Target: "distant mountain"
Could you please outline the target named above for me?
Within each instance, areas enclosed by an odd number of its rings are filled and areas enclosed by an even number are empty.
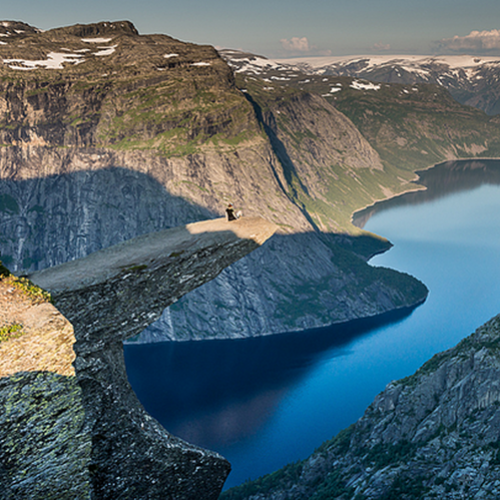
[[[323,76],[344,76],[361,78],[375,82],[409,84],[426,83],[440,85],[446,89],[461,103],[476,107],[491,115],[500,113],[500,57],[481,57],[462,55],[448,56],[398,55],[372,56],[312,57],[273,60],[251,54],[227,50],[220,52],[229,62],[235,71],[255,75],[277,81],[281,78],[293,79],[298,70],[301,74]]]

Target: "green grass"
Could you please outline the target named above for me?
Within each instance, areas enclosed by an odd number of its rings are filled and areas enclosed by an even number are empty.
[[[6,325],[0,327],[0,342],[7,341],[11,339],[20,337],[24,333],[22,330],[23,326],[17,322],[12,324]]]
[[[17,277],[11,274],[3,274],[2,268],[6,269],[0,262],[0,276],[3,276],[3,281],[8,284],[12,285],[32,300],[37,303],[44,302],[52,302],[52,298],[49,292],[46,291],[32,283],[28,278],[22,277]]]
[[[11,274],[9,270],[3,265],[2,261],[0,261],[0,278],[4,278],[10,276]]]
[[[242,500],[254,495],[270,492],[282,485],[290,485],[298,480],[303,468],[303,462],[298,462],[289,464],[275,472],[252,481],[248,481],[223,493],[220,497],[220,500]]]

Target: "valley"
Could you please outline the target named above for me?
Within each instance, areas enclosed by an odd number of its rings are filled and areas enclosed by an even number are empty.
[[[8,485],[9,500],[19,494],[44,496],[53,489],[74,499],[64,486],[74,473],[79,498],[111,498],[109,492],[162,499],[166,488],[179,499],[217,498],[230,468],[226,459],[172,436],[146,412],[130,388],[124,364],[122,341],[129,352],[168,340],[194,344],[229,342],[273,342],[273,334],[309,335],[312,329],[331,328],[327,348],[369,333],[370,328],[345,336],[343,327],[411,316],[428,299],[429,290],[416,272],[372,265],[369,260],[393,247],[390,240],[361,228],[360,220],[382,201],[424,191],[416,172],[459,159],[475,160],[465,170],[482,169],[480,160],[500,157],[500,127],[495,81],[498,61],[469,61],[465,72],[448,60],[405,61],[388,71],[392,60],[333,63],[313,67],[307,62],[273,61],[247,53],[182,42],[166,35],[141,35],[130,21],[82,24],[43,31],[23,22],[3,21],[0,32],[0,259],[13,275],[26,276],[53,293],[53,300],[74,326],[76,375],[57,372],[54,360],[25,374],[12,359],[7,364],[15,371],[0,379],[6,431],[0,441],[3,459],[0,480]],[[464,462],[487,463],[481,488],[489,495],[496,495],[496,384],[496,352],[497,318],[455,347],[432,359],[414,375],[389,385],[357,423],[320,447],[310,458],[225,494],[228,499],[377,498],[409,491],[409,498],[476,491]],[[155,253],[118,267],[107,266],[106,257],[138,241],[153,246],[154,235],[164,233],[190,235],[167,256]],[[266,237],[233,236],[221,219],[228,202],[244,213],[238,224],[255,222]],[[28,458],[32,442],[49,451],[47,483],[34,480],[46,464]],[[77,277],[65,280],[63,288],[43,278],[78,266],[91,261]],[[10,437],[21,431],[16,422],[34,419],[36,425],[14,445]],[[308,364],[326,347],[322,342],[301,353]],[[434,472],[447,463],[458,476],[449,480]],[[201,229],[197,238],[186,228],[217,226],[218,238]],[[272,407],[282,389],[274,386],[262,406]],[[20,350],[4,343],[3,354],[15,357]],[[284,368],[302,374],[293,357]],[[67,358],[71,356],[73,338],[64,339]],[[46,424],[51,429],[46,438],[41,430]],[[208,244],[201,250],[194,241]]]

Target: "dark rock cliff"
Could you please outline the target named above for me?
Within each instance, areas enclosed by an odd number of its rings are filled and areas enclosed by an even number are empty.
[[[258,247],[273,234],[277,227],[261,218],[244,218],[237,221],[213,220],[146,235],[68,263],[33,274],[30,279],[51,291],[53,302],[74,325],[75,377],[41,370],[16,372],[0,380],[1,423],[0,442],[0,479],[3,499],[113,499],[117,498],[150,499],[217,499],[230,467],[228,462],[215,453],[193,446],[171,435],[145,412],[129,385],[124,365],[122,340],[139,332],[162,313],[164,308],[192,289],[213,278],[224,268]],[[17,338],[2,344],[2,356],[17,356]],[[0,297],[0,302],[14,300],[8,288]],[[32,341],[32,351],[43,350],[43,343],[38,345],[36,336]]]

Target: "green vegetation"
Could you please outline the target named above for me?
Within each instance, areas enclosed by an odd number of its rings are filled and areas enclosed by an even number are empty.
[[[13,276],[0,260],[0,279],[5,283],[13,286],[18,289],[35,302],[53,302],[50,293],[33,284],[28,278]]]
[[[110,147],[117,150],[154,150],[167,157],[187,156],[205,150],[233,150],[246,141],[250,141],[262,133],[253,120],[251,107],[241,93],[234,88],[232,73],[213,48],[180,42],[163,35],[150,35],[140,36],[136,33],[113,31],[112,36],[115,50],[105,57],[95,57],[100,49],[82,41],[81,33],[50,30],[46,32],[23,32],[10,41],[8,46],[0,46],[0,57],[45,60],[49,52],[64,50],[81,54],[82,62],[78,64],[64,63],[64,69],[37,69],[27,72],[12,70],[6,64],[0,68],[0,93],[16,93],[19,98],[27,100],[38,112],[29,118],[26,113],[14,111],[3,115],[1,125],[6,140],[0,141],[8,145],[17,129],[28,127],[53,147],[82,146]],[[0,200],[0,209],[16,210],[10,201]],[[168,62],[163,56],[169,53],[179,54]]]
[[[6,283],[10,283],[15,287],[20,290],[27,296],[36,302],[52,302],[52,298],[50,293],[35,285],[27,278],[23,277],[16,277],[12,275],[4,279]]]
[[[351,498],[354,492],[354,488],[345,486],[346,484],[342,477],[341,473],[337,471],[334,471],[327,475],[324,481],[316,488],[314,493],[310,498],[310,500],[318,500],[345,499]]]
[[[391,465],[396,465],[400,463],[407,463],[409,459],[416,449],[416,445],[406,440],[402,440],[394,444],[390,443],[379,443],[370,448],[368,451],[364,448],[360,449],[358,453],[361,454],[367,453],[364,461],[379,469]]]
[[[11,196],[7,194],[0,194],[0,211],[3,212],[17,214],[19,213],[19,206],[16,200]]]
[[[123,268],[123,272],[126,273],[135,272],[139,272],[144,270],[148,268],[149,267],[145,264],[140,264],[142,265],[136,265],[125,268]]]
[[[276,299],[276,314],[284,324],[288,325],[292,329],[296,328],[297,320],[305,314],[310,314],[318,317],[318,310],[326,311],[321,319],[327,322],[338,321],[338,314],[342,320],[343,309],[335,310],[332,304],[338,304],[335,298],[339,296],[352,297],[360,297],[359,301],[376,304],[382,294],[390,294],[390,299],[396,308],[403,308],[422,301],[426,298],[428,291],[425,285],[410,275],[387,268],[381,267],[373,267],[346,246],[344,247],[329,243],[330,247],[333,251],[332,263],[337,268],[348,274],[349,278],[341,280],[338,276],[325,276],[321,280],[316,277],[310,281],[304,275],[297,278],[297,285],[295,289],[290,289],[290,284],[282,285],[278,280],[275,284],[275,288],[280,292],[281,299]],[[301,307],[297,308],[297,298],[301,299]]]
[[[429,488],[425,486],[425,477],[420,475],[413,476],[402,474],[398,474],[387,492],[378,498],[381,500],[421,500],[429,490]]]
[[[8,340],[20,337],[23,333],[22,330],[23,326],[17,322],[12,324],[6,325],[0,327],[0,342],[8,341]]]
[[[319,229],[354,234],[364,234],[350,223],[352,213],[375,202],[417,188],[412,182],[417,171],[451,158],[500,157],[500,133],[494,117],[490,117],[481,111],[458,103],[441,86],[385,84],[377,91],[351,89],[352,77],[307,77],[310,81],[305,92],[301,83],[304,75],[283,83],[276,80],[271,84],[255,77],[238,74],[236,80],[238,87],[245,90],[268,134],[281,161],[286,178],[289,198],[308,214]],[[331,109],[313,104],[319,101],[311,97],[312,92],[324,96],[331,104],[349,118],[380,157],[384,168],[368,168],[362,162],[362,154],[347,146],[352,139],[343,127],[326,127],[327,115],[331,115],[332,124],[336,119]],[[298,172],[305,166],[322,184],[311,186],[309,179]],[[341,85],[342,91],[329,94],[329,89],[336,83]],[[314,153],[323,142],[320,163]],[[326,157],[331,158],[330,166],[326,165]],[[337,130],[336,134],[328,134],[328,130]],[[323,129],[319,124],[324,119]],[[273,133],[277,138],[273,144]]]
[[[172,252],[169,256],[169,257],[173,257],[173,258],[177,257],[181,255],[185,252],[185,250],[181,250],[177,252]]]
[[[423,169],[452,157],[461,158],[469,158],[477,156],[496,157],[500,156],[500,135],[492,117],[477,109],[459,104],[443,87],[431,85],[407,86],[396,84],[382,86],[378,91],[358,91],[348,87],[334,96],[336,107],[350,118],[364,136],[379,153],[383,161],[400,169],[413,171]]]

